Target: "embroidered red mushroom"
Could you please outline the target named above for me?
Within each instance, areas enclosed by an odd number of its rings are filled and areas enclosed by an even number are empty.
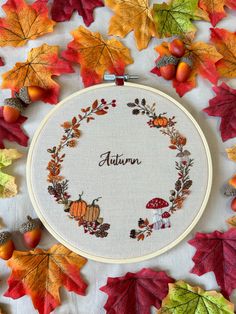
[[[162,213],[163,215],[163,208],[165,208],[169,206],[169,203],[163,199],[161,198],[154,198],[148,202],[146,206],[147,209],[152,209],[153,211],[153,228],[157,230],[162,228],[163,222]]]
[[[162,224],[163,222],[162,226],[163,230],[165,228],[170,228],[171,226],[170,219],[169,217],[171,216],[169,212],[165,211],[162,215]]]

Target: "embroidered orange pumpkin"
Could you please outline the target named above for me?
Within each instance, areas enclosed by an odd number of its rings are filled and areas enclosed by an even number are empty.
[[[79,199],[77,200],[72,202],[70,206],[70,216],[78,220],[84,217],[84,216],[86,212],[87,207],[87,203],[83,200],[81,198],[83,193],[79,195]]]
[[[168,123],[168,119],[166,117],[162,117],[160,116],[156,118],[153,120],[153,122],[154,126],[159,127],[166,127]]]
[[[85,221],[92,222],[97,221],[98,217],[99,219],[100,211],[100,207],[94,203],[99,200],[98,199],[100,198],[96,199],[92,202],[92,204],[87,206],[86,212],[83,218]]]

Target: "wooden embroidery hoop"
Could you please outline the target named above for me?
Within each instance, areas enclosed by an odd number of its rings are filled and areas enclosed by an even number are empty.
[[[50,233],[60,242],[74,252],[94,261],[109,263],[130,263],[139,262],[156,257],[171,249],[183,240],[191,231],[198,222],[202,215],[206,207],[209,198],[212,185],[212,162],[209,147],[205,137],[199,125],[189,112],[177,101],[165,93],[153,88],[143,85],[125,82],[125,86],[130,87],[134,87],[148,91],[149,91],[165,98],[176,105],[179,109],[183,111],[191,121],[200,135],[206,153],[208,169],[208,174],[207,187],[204,199],[198,212],[191,224],[188,227],[177,239],[158,251],[139,257],[118,259],[106,258],[101,256],[93,255],[79,249],[72,245],[55,231],[50,225],[44,217],[40,209],[33,191],[31,174],[32,158],[33,151],[38,138],[40,135],[41,131],[48,120],[64,103],[76,96],[81,95],[90,91],[97,90],[104,87],[108,88],[115,85],[115,83],[106,83],[86,88],[75,93],[66,98],[62,101],[53,109],[49,112],[43,120],[35,133],[30,146],[27,161],[26,173],[29,195],[34,208],[39,218]]]

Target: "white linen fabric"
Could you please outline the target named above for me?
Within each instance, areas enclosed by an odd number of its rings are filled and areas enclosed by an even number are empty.
[[[154,38],[150,43],[149,47],[141,52],[137,50],[134,39],[133,32],[121,41],[130,49],[135,62],[127,68],[127,72],[140,75],[138,83],[157,88],[175,98],[190,111],[201,127],[208,141],[213,159],[214,176],[211,196],[206,209],[198,224],[184,240],[174,248],[164,254],[145,262],[130,264],[105,264],[89,260],[81,272],[89,285],[85,298],[61,289],[62,305],[54,311],[58,314],[105,314],[103,307],[107,299],[106,295],[98,289],[105,284],[108,276],[112,277],[123,276],[127,271],[135,272],[144,267],[150,267],[156,270],[164,270],[176,280],[183,279],[194,285],[199,285],[206,289],[218,289],[213,273],[209,273],[203,276],[199,277],[190,273],[193,263],[191,259],[196,250],[186,242],[198,232],[211,232],[217,229],[223,231],[228,229],[225,220],[233,214],[230,208],[230,200],[223,195],[222,186],[231,176],[235,171],[235,163],[228,161],[225,152],[225,148],[235,144],[234,138],[223,144],[219,134],[219,119],[206,116],[202,111],[214,95],[209,82],[200,78],[198,80],[198,87],[181,98],[177,95],[169,82],[157,77],[149,72],[154,67],[154,61],[157,55],[153,48],[162,41]],[[26,214],[37,217],[29,198],[26,183],[26,160],[28,149],[12,143],[6,142],[6,148],[15,148],[24,153],[24,158],[16,162],[6,170],[11,174],[16,175],[19,188],[19,193],[16,197],[0,201],[0,215],[3,219],[8,230],[16,231],[26,218]],[[1,74],[11,69],[16,62],[22,62],[26,60],[27,54],[31,48],[37,47],[44,43],[59,45],[63,50],[72,38],[69,32],[83,24],[82,18],[75,13],[69,22],[57,24],[54,32],[29,42],[25,46],[17,48],[8,47],[0,48],[0,55],[4,57],[6,65],[0,68]],[[2,260],[0,262],[0,300],[7,312],[16,314],[37,313],[34,308],[28,296],[15,300],[2,296],[7,289],[6,281],[11,271]],[[29,117],[23,127],[31,139],[42,120],[53,107],[42,103],[35,103],[26,110],[25,115]],[[62,76],[56,79],[61,86],[60,100],[83,88],[83,84],[79,75],[79,69],[76,65],[74,74]],[[97,8],[95,12],[95,22],[89,27],[93,31],[98,31],[106,37],[110,17],[114,14],[107,8]],[[210,34],[209,30],[210,24],[206,22],[195,22],[199,30],[197,34],[196,40],[209,41]],[[235,24],[236,12],[228,11],[228,16],[216,26],[235,31]],[[46,249],[58,241],[45,231],[39,246]],[[14,233],[14,239],[17,249],[25,250],[22,239],[18,233]],[[1,90],[0,94],[1,102],[10,95],[10,90]],[[236,89],[236,80],[230,80],[229,85]],[[135,119],[129,111],[130,121]],[[4,4],[6,0],[0,0],[0,5]],[[0,8],[0,15],[3,16],[3,12]],[[155,138],[162,139],[159,134]],[[233,294],[232,300],[236,300]],[[157,1],[150,1],[151,4]],[[155,308],[152,313],[156,313]]]

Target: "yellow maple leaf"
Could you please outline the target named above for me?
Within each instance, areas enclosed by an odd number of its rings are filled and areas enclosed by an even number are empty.
[[[236,162],[236,145],[235,145],[230,148],[226,148],[227,155],[229,159]]]
[[[49,313],[55,309],[60,303],[60,296],[59,289],[63,286],[69,291],[73,291],[78,294],[85,295],[85,292],[87,285],[80,276],[80,270],[88,260],[69,250],[61,244],[56,244],[46,251],[38,248],[28,252],[18,251],[14,251],[12,258],[8,262],[8,266],[12,269],[12,273],[8,281],[9,289],[4,295],[15,299],[23,296],[27,294],[31,297],[34,307],[41,313]]]
[[[0,19],[0,47],[7,46],[23,46],[28,40],[36,38],[45,34],[53,31],[53,26],[57,23],[48,18],[48,10],[45,1],[36,1],[31,5],[26,4],[24,0],[8,0],[2,7],[6,14],[6,17]]]
[[[2,168],[4,168],[12,164],[12,161],[21,157],[22,157],[22,154],[20,153],[15,149],[0,149],[0,198],[6,198],[15,196],[17,193],[17,186],[15,182],[15,178],[13,176],[9,175],[4,172],[2,172]]]
[[[52,103],[56,103],[58,98],[59,86],[52,78],[53,74],[54,75],[58,76],[63,73],[72,73],[73,71],[72,67],[67,61],[63,60],[58,57],[59,47],[57,46],[52,46],[45,44],[37,48],[33,48],[28,54],[28,58],[26,62],[16,63],[13,69],[3,74],[2,88],[9,88],[14,91],[18,91],[21,87],[26,86],[38,86],[49,91],[45,95],[45,99],[42,100]]]
[[[62,54],[64,58],[70,61],[78,63],[81,65],[81,75],[83,79],[85,86],[93,85],[102,81],[105,71],[115,74],[119,74],[120,75],[124,73],[125,66],[133,62],[133,58],[132,60],[129,49],[116,39],[112,38],[108,40],[103,39],[100,33],[92,32],[81,26],[72,32],[74,40],[69,43],[66,50]]]
[[[140,50],[146,48],[151,38],[156,36],[156,30],[153,18],[153,11],[152,7],[149,7],[149,0],[106,0],[105,4],[112,9],[116,14],[111,18],[109,28],[109,34],[124,37],[133,30],[136,42],[137,48]]]

